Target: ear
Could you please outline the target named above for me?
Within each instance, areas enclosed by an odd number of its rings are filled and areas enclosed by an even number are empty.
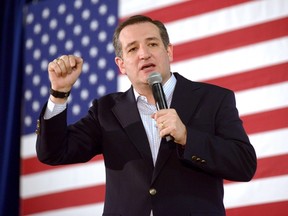
[[[173,60],[173,45],[171,44],[169,44],[167,48],[167,52],[169,57],[170,62],[174,61]]]
[[[122,75],[123,73],[125,75],[126,74],[125,69],[125,67],[124,62],[122,58],[117,56],[116,58],[115,56],[115,62],[117,65]]]

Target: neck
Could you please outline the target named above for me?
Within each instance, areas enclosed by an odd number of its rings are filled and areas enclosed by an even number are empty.
[[[155,102],[151,87],[147,84],[148,85],[144,85],[146,86],[142,88],[135,88],[136,92],[140,94],[141,95],[146,97],[149,104],[155,104]]]

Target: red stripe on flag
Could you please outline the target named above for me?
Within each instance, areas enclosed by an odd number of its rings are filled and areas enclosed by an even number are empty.
[[[226,50],[248,45],[288,35],[288,27],[287,29],[288,18],[280,19],[249,27],[240,29],[217,35],[177,45],[174,48],[173,61],[175,62],[188,59],[210,54],[213,53]]]
[[[288,113],[288,109],[287,107],[285,108],[277,109],[269,111],[254,114],[243,116],[240,118],[243,120],[244,126],[248,134],[251,134],[265,131],[278,129],[283,128],[287,128],[288,126],[288,117],[287,119]]]
[[[284,201],[282,202],[276,202],[258,205],[254,205],[250,206],[240,207],[228,209],[226,210],[227,216],[252,216],[256,215],[261,216],[287,216],[287,211],[288,201]]]
[[[98,186],[90,187],[79,189],[71,190],[63,192],[46,195],[42,196],[38,196],[34,198],[23,199],[21,200],[22,210],[22,215],[26,215],[44,211],[54,210],[62,208],[73,207],[77,206],[97,203],[104,202],[105,196],[105,185],[100,185]]]
[[[273,84],[286,81],[288,80],[288,74],[287,70],[288,66],[288,62],[284,63],[267,67],[240,73],[214,79],[207,80],[203,81],[206,82],[228,88],[234,91],[238,91],[267,85]]]
[[[288,174],[288,154],[283,154],[285,155],[280,155],[258,159],[257,164],[257,169],[253,179],[257,179],[271,177],[277,176],[284,175]],[[224,183],[227,184],[231,183],[235,183],[236,182],[232,181],[225,180]],[[281,166],[275,166],[275,164],[281,164]],[[262,143],[258,144],[261,145],[261,144]]]
[[[37,158],[38,157],[30,157],[32,158],[22,159],[22,167],[21,174],[24,175],[45,171],[58,169],[62,168],[67,168],[73,166],[75,166],[84,165],[80,163],[78,164],[64,165],[52,166],[41,163]],[[98,156],[93,158],[93,159],[85,164],[98,161],[103,160],[103,156],[101,155]]]
[[[263,158],[258,160],[257,166],[257,170],[253,179],[276,176],[279,175],[283,175],[288,174],[288,154],[283,154],[285,155],[279,155],[272,157]],[[275,166],[275,164],[281,164],[281,166]],[[262,143],[258,144],[261,145],[261,144]],[[273,145],[273,143],[270,144]]]
[[[228,7],[247,2],[249,2],[252,0],[223,0],[219,1],[211,0],[203,0],[199,1],[183,1],[183,3],[176,4],[170,5],[172,6],[163,7],[159,9],[152,10],[140,14],[145,15],[153,18],[154,19],[160,20],[165,23],[174,21],[176,20],[201,14]],[[120,22],[121,22],[128,18],[129,17],[121,17]]]

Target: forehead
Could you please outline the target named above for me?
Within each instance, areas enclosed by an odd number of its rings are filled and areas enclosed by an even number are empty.
[[[157,26],[152,23],[148,22],[143,22],[145,23],[138,23],[130,25],[127,26],[123,28],[119,35],[119,39],[122,44],[122,45],[129,44],[133,42],[135,42],[145,40],[149,38],[156,38],[161,39],[160,32]]]

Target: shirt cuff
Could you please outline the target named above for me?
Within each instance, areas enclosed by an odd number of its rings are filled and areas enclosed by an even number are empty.
[[[44,115],[44,119],[46,119],[46,120],[51,118],[59,114],[65,110],[67,106],[67,102],[66,102],[63,104],[57,104],[53,103],[49,98],[47,105]]]

